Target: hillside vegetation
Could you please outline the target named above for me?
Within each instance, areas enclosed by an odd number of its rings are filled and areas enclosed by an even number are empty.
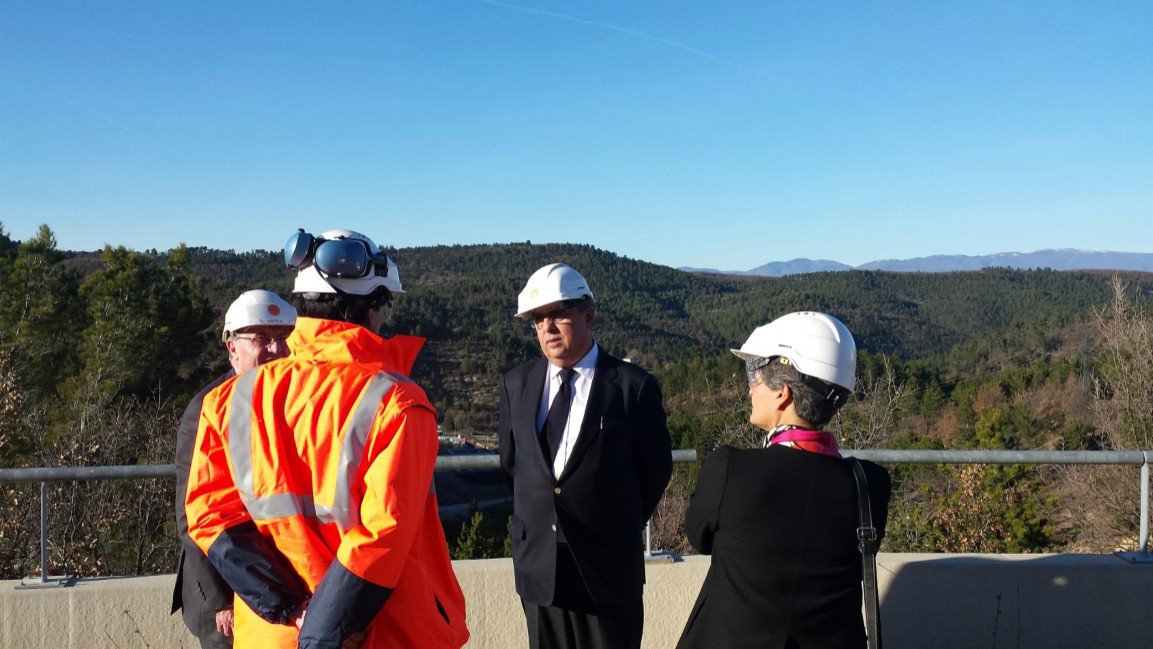
[[[760,436],[745,423],[748,405],[740,364],[726,349],[739,345],[754,327],[792,310],[825,310],[846,322],[861,349],[858,397],[831,426],[847,447],[995,448],[1149,448],[1153,386],[1140,372],[1153,346],[1140,347],[1153,275],[1001,270],[931,274],[847,271],[772,278],[695,275],[582,245],[525,244],[441,246],[393,250],[407,292],[397,299],[393,327],[429,339],[412,377],[427,389],[447,431],[485,435],[494,429],[498,375],[539,353],[528,327],[513,318],[517,294],[530,272],[549,262],[567,262],[585,274],[598,297],[598,341],[610,353],[630,357],[661,379],[675,446],[708,453],[720,443],[757,444]],[[94,254],[59,251],[47,226],[26,242],[11,241],[0,231],[0,466],[66,466],[171,462],[175,423],[188,397],[226,367],[218,332],[224,308],[241,291],[261,286],[287,295],[292,279],[276,252],[237,253],[199,248],[139,252],[113,247]],[[899,483],[886,550],[1037,551],[1056,548],[1109,550],[1131,544],[1136,524],[1131,492],[1114,502],[1085,500],[1086,483],[1130,489],[1136,475],[997,467],[903,467],[891,467]],[[53,485],[53,573],[136,573],[171,570],[170,482]],[[35,563],[35,509],[29,488],[0,483],[0,579],[28,573]],[[681,467],[654,523],[661,547],[685,550],[680,517],[694,481],[696,467]]]

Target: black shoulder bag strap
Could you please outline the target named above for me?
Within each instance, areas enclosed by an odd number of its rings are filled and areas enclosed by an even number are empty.
[[[862,466],[856,458],[849,457],[856,485],[858,498],[859,524],[857,531],[858,545],[862,558],[866,627],[869,649],[880,649],[882,645],[880,628],[876,560],[879,544],[877,531],[873,523],[867,480]]]

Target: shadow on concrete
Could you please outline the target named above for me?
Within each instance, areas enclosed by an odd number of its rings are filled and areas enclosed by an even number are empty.
[[[888,555],[881,563],[881,615],[885,649],[1065,648],[1144,649],[1153,644],[1153,564],[1131,564],[1110,555]]]

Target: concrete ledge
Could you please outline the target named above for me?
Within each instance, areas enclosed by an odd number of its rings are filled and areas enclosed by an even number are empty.
[[[881,554],[879,577],[882,599],[883,635],[887,648],[986,648],[991,649],[1064,647],[1114,649],[1149,647],[1153,636],[1153,564],[1131,564],[1111,555],[975,555]]]
[[[887,649],[988,649],[1069,647],[1113,649],[1146,648],[1153,631],[1153,564],[1130,564],[1109,555],[985,555],[883,554],[879,557],[884,637]],[[200,646],[185,630],[179,615],[168,615],[174,575],[83,580],[70,587],[38,590],[16,590],[17,581],[0,582],[0,648],[69,649],[148,647],[194,648]],[[520,604],[514,590],[510,559],[455,562],[454,566],[468,601],[470,649],[513,649],[527,646]],[[709,557],[687,556],[682,561],[650,563],[647,567],[645,649],[662,649],[674,646],[709,566]]]

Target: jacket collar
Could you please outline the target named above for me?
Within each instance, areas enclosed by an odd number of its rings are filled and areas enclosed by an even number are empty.
[[[311,362],[360,363],[379,365],[385,369],[408,375],[426,339],[412,336],[398,335],[385,339],[361,326],[334,320],[300,317],[288,341],[292,358]]]

